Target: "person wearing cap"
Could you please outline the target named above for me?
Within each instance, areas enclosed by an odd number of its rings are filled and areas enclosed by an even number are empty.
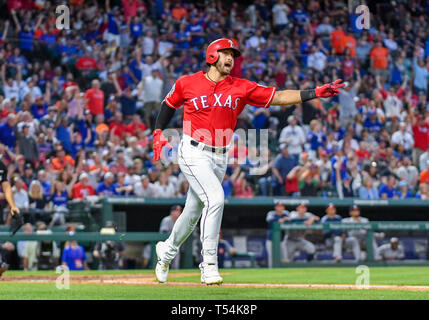
[[[324,242],[327,247],[333,247],[333,257],[336,262],[341,260],[342,230],[323,230],[323,236]],[[334,204],[330,203],[325,211],[326,215],[323,216],[320,221],[322,223],[331,223],[335,222],[339,223],[342,221],[342,217],[336,213],[336,208]]]
[[[281,130],[279,138],[279,143],[281,144],[286,143],[287,145],[289,154],[294,157],[298,160],[300,155],[303,150],[303,146],[306,141],[305,133],[301,126],[298,125],[296,117],[294,115],[290,115],[287,120],[289,124]]]
[[[34,168],[31,162],[26,162],[24,166],[24,173],[21,177],[27,188],[27,190],[28,190],[31,183],[34,179],[35,177],[34,172]]]
[[[395,237],[392,237],[389,243],[384,244],[377,248],[377,260],[387,261],[402,260],[405,258],[405,255],[403,246],[399,243],[399,239]]]
[[[172,231],[175,223],[181,214],[183,210],[182,206],[178,205],[173,205],[170,209],[170,213],[169,215],[164,217],[161,221],[159,231],[161,233],[165,233],[170,234]],[[171,267],[174,269],[178,269],[180,265],[180,254],[179,254],[172,260]]]
[[[267,236],[265,244],[267,252],[268,266],[270,268],[272,268],[272,239],[271,241],[273,223],[277,222],[278,223],[282,223],[290,221],[289,215],[289,211],[285,210],[285,205],[281,202],[277,202],[274,207],[274,210],[269,211],[266,216],[266,221],[268,225],[268,229]],[[286,260],[286,241],[285,243],[286,238],[283,238],[280,246],[281,250],[280,254],[281,256],[281,260]]]
[[[401,180],[398,184],[397,193],[397,197],[400,199],[409,199],[413,198],[413,196],[409,188],[407,181],[403,180]]]
[[[51,124],[55,126],[56,119],[57,115],[57,110],[55,106],[49,106],[47,110],[47,114],[43,116],[40,120],[40,127],[41,131],[46,132],[46,130]]]
[[[104,174],[103,182],[102,180],[98,185],[96,189],[96,194],[100,196],[104,196],[107,197],[112,196],[116,196],[118,195],[115,188],[114,184],[114,180],[115,178],[113,173],[109,171],[108,172]]]
[[[354,261],[357,262],[361,260],[361,246],[366,244],[366,229],[358,229],[354,230],[344,231],[342,234],[342,240],[339,251],[341,252],[343,245],[347,248],[351,248],[353,253]],[[349,210],[349,217],[342,219],[342,223],[367,223],[370,221],[366,218],[360,216],[360,208],[356,205],[352,205]],[[342,257],[336,256],[337,261],[341,261]],[[376,246],[373,247],[376,248]]]
[[[316,249],[313,243],[305,239],[307,232],[306,230],[292,230],[287,232],[286,238],[287,260],[293,262],[296,251],[304,251],[306,254],[306,260],[309,261],[313,260]],[[299,223],[300,222],[304,223],[307,226],[311,226],[315,222],[319,221],[321,219],[319,217],[307,211],[307,206],[304,202],[297,206],[296,211],[291,211],[290,216],[291,222]]]
[[[96,194],[94,189],[90,183],[89,185],[89,178],[88,173],[84,172],[82,172],[79,176],[79,182],[74,185],[72,191],[72,198],[75,199],[84,199],[88,196],[91,196]]]
[[[34,137],[29,134],[29,125],[25,123],[22,127],[20,132],[17,133],[17,151],[21,154],[23,154],[26,161],[34,164],[39,161],[39,153],[38,146]]]

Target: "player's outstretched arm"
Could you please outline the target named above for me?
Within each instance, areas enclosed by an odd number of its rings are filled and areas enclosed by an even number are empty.
[[[340,91],[339,89],[344,87],[346,85],[342,83],[342,79],[338,79],[331,83],[318,86],[314,89],[302,90],[285,90],[276,92],[272,101],[270,105],[292,105],[299,104],[303,102],[317,98],[325,98],[334,96],[338,95]]]

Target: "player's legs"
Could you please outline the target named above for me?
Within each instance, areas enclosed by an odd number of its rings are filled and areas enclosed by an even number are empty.
[[[314,245],[314,244],[309,241],[304,239],[300,239],[298,245],[298,250],[300,250],[304,251],[307,255],[307,261],[311,261],[313,259],[316,249]]]
[[[347,237],[345,240],[345,244],[347,247],[352,249],[353,255],[356,262],[360,260],[361,252],[360,245],[358,239],[355,237]]]
[[[156,246],[156,252],[158,260],[155,271],[158,281],[163,282],[167,281],[168,272],[170,263],[172,263],[173,259],[178,258],[179,249],[181,245],[193,231],[201,215],[203,206],[198,196],[190,186],[188,191],[184,209],[183,209],[182,213],[174,224],[173,229],[168,239],[164,242],[159,242]]]
[[[186,200],[184,208],[181,214],[177,220],[174,225],[171,233],[169,237],[166,241],[171,248],[171,252],[177,252],[179,248],[182,244],[189,236],[193,231],[201,215],[204,206],[197,194],[193,189],[191,185],[188,191]]]
[[[286,259],[290,261],[293,261],[295,252],[296,252],[297,248],[298,242],[294,240],[288,240],[290,239],[286,240],[286,249],[287,255]]]
[[[334,237],[333,252],[333,256],[336,261],[340,261],[342,258],[342,242],[343,242],[341,237],[340,236],[336,236]]]
[[[204,206],[202,210],[201,222],[201,236],[203,261],[200,265],[201,273],[201,281],[207,284],[221,283],[223,281],[218,272],[217,260],[218,240],[224,205],[224,192],[221,183],[225,174],[227,162],[227,154],[217,155],[211,152],[203,150],[190,144],[188,138],[184,137],[179,148],[178,158],[179,165],[183,173],[186,177],[190,185]]]

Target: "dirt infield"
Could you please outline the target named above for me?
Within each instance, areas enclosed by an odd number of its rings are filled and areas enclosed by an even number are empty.
[[[119,275],[71,275],[70,279],[70,283],[83,284],[118,285],[134,285],[157,286],[178,286],[183,287],[202,286],[202,284],[195,282],[171,282],[163,284],[158,283],[153,275],[149,274],[136,275],[134,274],[123,274]],[[349,290],[363,290],[355,285],[345,284],[263,284],[253,283],[223,283],[221,287],[242,288],[277,288],[326,289]],[[9,276],[5,275],[0,282],[17,283],[55,283],[57,276],[32,276],[28,275],[18,276]],[[371,285],[363,289],[380,290],[420,291],[429,291],[429,286],[386,285]],[[169,276],[170,279],[191,276],[199,276],[199,273],[174,273]]]

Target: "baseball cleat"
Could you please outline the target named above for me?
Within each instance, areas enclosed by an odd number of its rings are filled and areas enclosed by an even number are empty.
[[[8,265],[6,263],[2,263],[1,265],[0,263],[0,279],[2,275],[5,271],[9,270],[8,269]]]
[[[223,283],[223,279],[220,275],[218,271],[218,267],[217,264],[213,263],[212,264],[206,263],[202,262],[204,263],[200,263],[199,267],[201,271],[201,283],[204,283],[208,285],[218,284],[222,284]]]
[[[163,248],[164,244],[164,242],[158,242],[156,245],[157,263],[155,268],[155,272],[157,280],[157,281],[161,283],[165,283],[167,280],[169,269],[169,263],[162,262],[162,258],[165,252]]]

